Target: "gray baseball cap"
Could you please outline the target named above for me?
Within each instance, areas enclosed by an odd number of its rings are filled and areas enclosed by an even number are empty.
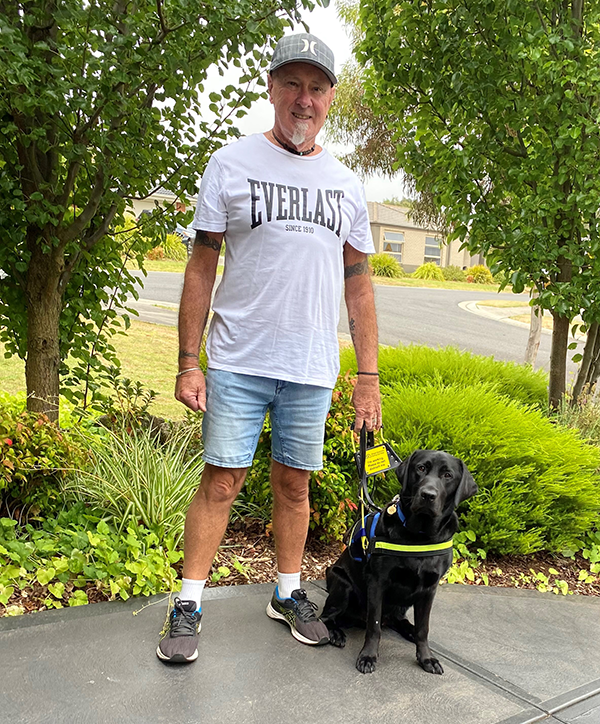
[[[285,36],[279,41],[274,51],[270,68],[270,73],[286,64],[294,62],[303,62],[311,64],[321,69],[327,76],[333,85],[337,84],[337,79],[334,73],[334,55],[330,48],[317,37],[308,33],[300,33],[295,35]]]

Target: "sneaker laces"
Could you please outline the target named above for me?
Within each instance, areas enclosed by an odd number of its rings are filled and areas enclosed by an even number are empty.
[[[298,616],[303,622],[307,623],[311,621],[318,620],[314,612],[318,609],[318,605],[308,599],[306,591],[302,589],[298,590],[293,592],[292,597],[296,604],[295,608]]]
[[[186,611],[183,607],[180,598],[175,598],[173,609],[171,616],[170,637],[187,636],[197,634],[198,615],[198,611]]]

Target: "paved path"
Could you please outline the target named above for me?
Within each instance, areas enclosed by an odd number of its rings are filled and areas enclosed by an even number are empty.
[[[431,642],[446,671],[441,677],[424,673],[415,662],[415,647],[388,630],[383,633],[378,671],[369,675],[359,674],[353,666],[364,636],[353,630],[343,651],[329,646],[317,649],[294,642],[286,627],[265,617],[265,608],[272,591],[272,584],[209,589],[205,592],[204,615],[199,659],[191,666],[164,666],[154,653],[166,609],[163,601],[132,615],[145,601],[137,599],[0,619],[0,724],[147,724],[162,722],[173,724],[447,724],[527,724],[535,722],[586,724],[600,723],[600,599],[504,589],[454,585],[441,586],[432,613]],[[326,596],[321,583],[306,585],[310,595],[321,607]]]

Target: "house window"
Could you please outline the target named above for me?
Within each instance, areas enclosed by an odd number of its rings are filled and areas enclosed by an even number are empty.
[[[439,266],[441,265],[441,250],[440,241],[433,237],[426,237],[425,244],[424,263],[432,262]]]
[[[384,230],[383,252],[389,254],[393,257],[400,263],[402,262],[402,248],[404,240],[404,233],[385,231]]]

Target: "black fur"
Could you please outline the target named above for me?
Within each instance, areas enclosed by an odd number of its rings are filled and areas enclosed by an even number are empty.
[[[335,564],[327,570],[328,597],[321,618],[329,629],[331,644],[343,648],[346,638],[343,629],[352,625],[366,626],[365,642],[356,662],[356,668],[364,674],[375,671],[382,625],[390,627],[415,644],[417,661],[424,670],[430,673],[443,674],[443,668],[428,646],[429,617],[439,582],[452,563],[452,550],[430,557],[401,557],[385,555],[373,555],[365,562],[353,560],[347,547]],[[476,494],[478,489],[473,478],[462,461],[444,452],[421,450],[414,452],[396,471],[401,486],[400,503],[407,522],[403,524],[395,513],[389,514],[384,507],[378,527],[378,536],[399,544],[430,544],[448,541],[457,530],[458,520],[455,510],[462,501]],[[405,616],[410,606],[414,607],[414,626]]]

